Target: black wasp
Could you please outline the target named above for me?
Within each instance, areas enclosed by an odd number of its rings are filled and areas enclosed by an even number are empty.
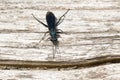
[[[53,59],[55,57],[56,49],[57,46],[58,48],[59,41],[58,40],[59,34],[60,32],[58,31],[63,31],[59,29],[56,27],[62,23],[64,19],[66,14],[67,14],[70,9],[68,9],[58,20],[53,13],[49,11],[48,11],[46,15],[46,19],[47,25],[38,19],[32,14],[33,17],[40,23],[44,26],[48,28],[48,30],[44,35],[42,39],[40,40],[43,40],[45,35],[46,35],[46,33],[49,33],[51,42],[52,42],[54,46],[53,49]]]

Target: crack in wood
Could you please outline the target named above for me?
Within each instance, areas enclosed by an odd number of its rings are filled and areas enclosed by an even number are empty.
[[[25,30],[19,30],[21,29],[17,30],[7,29],[2,29],[1,31],[0,29],[0,33],[46,33],[42,31],[33,31],[27,30],[23,29]],[[110,31],[91,31],[81,32],[77,32],[71,31],[73,32],[66,32],[68,31],[61,33],[59,34],[79,34],[79,33],[83,34],[87,33],[85,34],[91,33],[89,34],[100,33],[105,33]],[[111,31],[110,33],[112,33]]]
[[[1,58],[0,63],[0,69],[9,69],[7,68],[12,69],[10,68],[18,69],[22,69],[20,68],[27,69],[39,69],[37,68],[42,69],[40,68],[45,69],[54,69],[58,68],[56,69],[67,68],[71,68],[75,69],[82,68],[86,68],[93,67],[106,64],[109,63],[109,64],[112,63],[120,63],[120,55],[105,55],[107,56],[102,56],[94,58],[83,60],[82,61],[78,59],[77,60],[61,61],[53,61],[55,60],[51,61],[32,61],[16,60],[2,60]]]

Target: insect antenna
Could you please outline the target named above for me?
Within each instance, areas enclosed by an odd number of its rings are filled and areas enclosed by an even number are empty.
[[[53,58],[55,58],[56,51],[57,49],[56,50],[56,45],[53,45]]]
[[[52,41],[53,43],[53,60],[55,58],[55,54],[58,53],[59,53],[59,48],[58,44],[59,46],[59,41]]]

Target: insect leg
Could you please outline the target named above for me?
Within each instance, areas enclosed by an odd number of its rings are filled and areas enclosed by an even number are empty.
[[[66,34],[68,33],[61,30],[62,29],[57,29],[57,33],[62,33]]]
[[[57,33],[62,33],[64,32],[60,29],[57,29]]]
[[[56,27],[63,22],[64,19],[66,14],[67,14],[70,9],[68,9],[58,20],[56,23]]]
[[[38,19],[32,14],[32,15],[37,21],[43,25],[43,26],[48,27],[48,26]]]
[[[49,34],[49,31],[45,32],[44,36],[42,38],[39,42],[40,43],[45,37],[48,32]]]

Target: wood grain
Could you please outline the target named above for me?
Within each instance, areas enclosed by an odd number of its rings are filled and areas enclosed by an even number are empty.
[[[0,74],[0,79],[16,80],[20,80],[21,79],[26,80],[24,79],[33,80],[49,80],[47,79],[54,80],[63,80],[61,79],[66,80],[119,80],[120,78],[120,71],[119,73],[120,69],[120,67],[119,69],[120,64],[108,64],[110,65],[98,66],[99,67],[86,68],[71,70],[67,69],[69,70],[63,70],[59,71],[53,70],[21,70],[23,71],[19,70],[0,70],[1,76]]]
[[[92,59],[93,62],[95,58],[99,61],[102,61],[97,57],[110,56],[120,56],[120,5],[120,1],[118,0],[56,0],[22,0],[1,0],[0,3],[0,60],[17,61],[32,61],[33,63],[36,61],[41,62],[41,61],[45,62],[54,61],[78,61],[78,62],[91,59]],[[49,76],[50,73],[54,73],[54,71],[40,71],[48,74],[49,79],[54,80],[88,80],[96,80],[94,79],[101,80],[103,79],[108,80],[118,80],[120,79],[119,74],[119,66],[119,61],[117,61],[116,64],[97,66],[96,69],[93,65],[94,68],[90,68],[90,70],[85,69],[81,69],[64,71],[58,72],[60,71],[55,71],[56,74],[59,74],[60,76],[54,79]],[[45,17],[47,11],[52,11],[56,16],[58,19],[67,9],[71,9],[69,13],[66,16],[64,22],[60,25],[57,27],[65,32],[60,34],[59,42],[59,46],[58,53],[56,53],[55,58],[55,59],[52,58],[53,50],[52,52],[53,47],[52,43],[48,40],[46,39],[50,36],[48,34],[43,41],[40,43],[39,42],[42,37],[47,30],[48,32],[48,29],[43,26],[36,21],[32,16],[31,14],[33,14],[46,24]],[[32,71],[25,71],[25,69],[24,68],[21,72],[18,70],[15,71],[9,70],[8,71],[2,70],[0,72],[3,75],[0,75],[0,79],[4,78],[5,79],[16,79],[20,80],[20,78],[25,76],[26,77],[25,75],[15,75],[16,73],[23,74],[24,74],[24,72],[33,76],[42,75],[40,74],[38,69],[38,71],[32,70],[37,74],[31,74]],[[28,74],[27,78],[29,78],[37,80],[46,80],[45,78],[39,77],[35,78],[37,77],[32,78]],[[102,72],[95,72],[98,68],[98,70],[104,67],[108,68],[106,70]],[[92,75],[91,72],[100,75],[99,73],[100,73],[104,76],[97,76],[97,77]],[[68,76],[68,72],[72,73],[69,78],[67,78],[61,74]],[[13,72],[14,74],[13,75],[5,74],[5,72],[9,72],[7,73]],[[109,69],[111,68],[116,72],[111,71],[110,73]],[[82,75],[89,75],[86,77],[81,77],[79,76],[84,76]],[[108,63],[111,63],[113,58],[112,57],[110,62],[109,60]],[[108,60],[105,58],[101,60]],[[116,57],[113,61],[117,59]],[[77,75],[78,76],[73,76],[73,75]],[[74,73],[78,72],[78,74]],[[6,75],[7,77],[3,77]],[[12,76],[12,78],[8,77]],[[54,75],[51,76],[55,76],[55,74]],[[108,67],[111,66],[113,67]],[[109,77],[104,77],[107,76]],[[104,74],[105,71],[105,75]]]

